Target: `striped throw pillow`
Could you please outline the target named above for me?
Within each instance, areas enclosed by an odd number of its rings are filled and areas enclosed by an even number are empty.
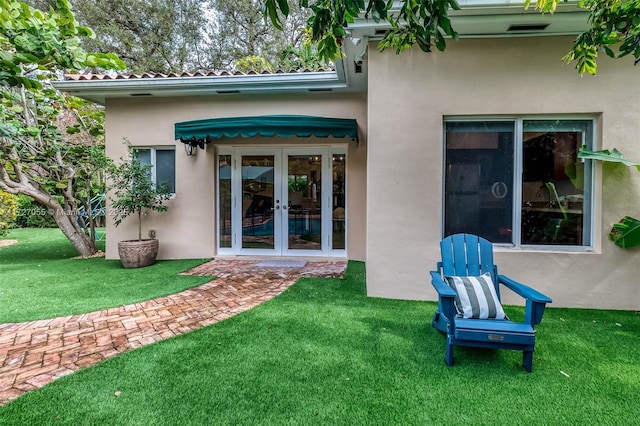
[[[456,291],[455,304],[460,317],[472,319],[508,319],[504,312],[496,293],[495,288],[489,273],[486,273],[480,276],[446,276],[445,278],[450,286]]]

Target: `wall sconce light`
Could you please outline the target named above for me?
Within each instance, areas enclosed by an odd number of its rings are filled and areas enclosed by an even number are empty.
[[[196,154],[197,152],[197,145],[194,145],[187,143],[184,145],[187,156],[191,156]]]
[[[183,139],[180,139],[181,142],[185,144],[185,151],[188,156],[192,156],[197,154],[197,148],[204,149],[206,144],[210,143],[212,139],[208,136],[205,138],[201,138],[199,139],[195,137],[191,139],[187,140]]]

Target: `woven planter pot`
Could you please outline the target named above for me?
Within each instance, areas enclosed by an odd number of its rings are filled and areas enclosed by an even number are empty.
[[[121,262],[124,268],[136,268],[148,266],[154,264],[157,256],[159,244],[157,239],[146,239],[144,240],[136,240],[120,241],[118,244],[118,251]]]

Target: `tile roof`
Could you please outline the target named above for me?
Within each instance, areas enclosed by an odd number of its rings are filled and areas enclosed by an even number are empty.
[[[172,72],[167,74],[159,73],[123,74],[65,74],[65,80],[70,81],[109,80],[124,80],[147,79],[187,78],[208,77],[240,76],[259,75],[301,74],[304,73],[327,72],[334,72],[334,69],[320,69],[316,71],[310,69],[290,70],[286,71],[280,69],[273,72],[269,71],[256,72],[252,70],[245,73],[240,71],[201,71],[176,73]]]

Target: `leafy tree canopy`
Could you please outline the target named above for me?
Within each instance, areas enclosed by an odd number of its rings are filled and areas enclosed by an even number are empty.
[[[387,21],[390,25],[379,45],[379,49],[394,48],[398,54],[416,44],[424,51],[429,53],[434,46],[442,52],[446,47],[446,38],[458,39],[458,34],[452,26],[448,14],[450,9],[459,9],[456,0],[401,0],[400,9],[391,11],[395,1],[389,0],[297,0],[298,6],[311,12],[306,25],[312,30],[311,40],[317,44],[320,57],[326,62],[340,56],[342,41],[347,35],[345,28],[359,16],[372,19],[376,22]],[[640,0],[580,0],[578,5],[589,12],[589,29],[577,37],[571,50],[563,59],[568,62],[576,61],[576,67],[579,73],[595,74],[597,70],[597,57],[600,50],[614,59],[630,55],[635,58],[635,65],[640,61]],[[284,22],[289,13],[290,6],[287,0],[262,0],[265,17],[277,28],[283,28]],[[535,7],[543,13],[553,13],[561,0],[536,0]],[[523,0],[523,6],[528,7],[532,0]]]
[[[640,61],[640,0],[582,0],[578,3],[581,8],[589,10],[589,29],[577,37],[570,51],[563,59],[568,62],[577,61],[576,67],[580,74],[587,73],[595,76],[597,69],[597,59],[599,51],[604,51],[607,56],[614,58],[619,58],[632,55],[636,66]],[[535,7],[544,13],[553,13],[558,5],[559,0],[537,0]],[[529,6],[531,0],[526,0],[525,7]],[[566,3],[569,0],[562,0]]]
[[[457,32],[452,28],[448,13],[450,8],[459,9],[456,0],[405,0],[397,12],[391,13],[391,9],[394,4],[393,0],[319,0],[315,1],[298,0],[298,6],[311,11],[307,23],[311,31],[311,41],[317,43],[319,57],[328,62],[341,55],[341,45],[347,35],[346,27],[359,16],[372,19],[376,22],[387,21],[390,25],[379,45],[380,49],[393,48],[399,53],[417,44],[423,51],[430,52],[434,46],[442,52],[446,47],[446,37],[458,38]],[[287,0],[263,0],[263,12],[276,28],[282,29],[284,20],[288,15],[290,9]]]
[[[80,207],[91,197],[96,176],[106,163],[103,145],[103,111],[86,101],[63,94],[51,86],[50,81],[57,78],[59,73],[81,71],[89,67],[108,69],[124,69],[124,64],[115,54],[87,53],[80,47],[82,38],[93,37],[93,32],[76,21],[67,0],[55,0],[55,7],[46,12],[33,8],[22,2],[11,0],[0,0],[0,189],[11,194],[26,194],[50,212],[61,229],[81,255],[88,256],[96,252],[92,237],[81,229],[76,218]]]
[[[120,68],[125,64],[112,54],[87,54],[80,46],[80,39],[84,37],[94,38],[94,32],[89,28],[78,25],[67,1],[57,0],[55,4],[57,10],[47,13],[32,8],[25,3],[11,0],[0,0],[0,65],[2,66],[0,74],[0,86],[22,86],[28,89],[43,87],[39,81],[50,77],[51,72],[60,69],[80,70],[84,67]]]
[[[288,19],[284,25],[285,31],[279,31],[265,21],[261,8],[261,0],[100,0],[94,1],[70,0],[79,22],[92,28],[96,34],[96,38],[84,38],[81,45],[84,49],[114,52],[127,63],[127,73],[159,72],[164,73],[203,70],[232,70],[246,67],[248,61],[253,63],[255,70],[287,68],[294,64],[290,59],[293,51],[302,53],[305,45],[305,28],[308,12],[294,5],[289,9]],[[47,9],[56,0],[26,0],[30,5]],[[308,66],[319,68],[323,65],[306,61]],[[259,68],[266,63],[267,68]],[[237,60],[242,60],[239,66]]]

